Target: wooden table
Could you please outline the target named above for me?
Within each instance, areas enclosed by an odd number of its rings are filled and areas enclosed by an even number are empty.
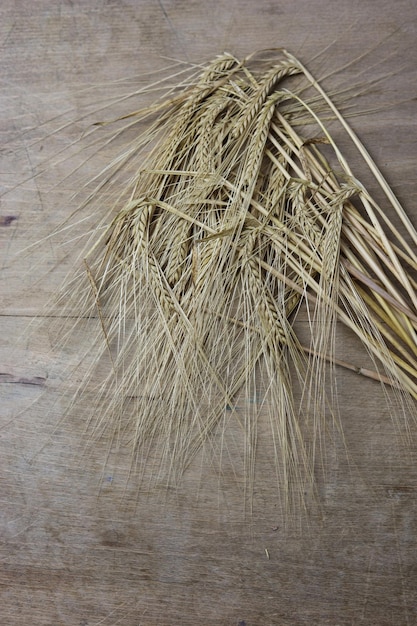
[[[284,46],[299,56],[333,92],[354,85],[365,94],[352,98],[353,110],[365,114],[351,118],[353,125],[373,155],[416,225],[415,201],[417,17],[413,1],[354,0],[270,1],[80,0],[3,0],[0,9],[1,73],[1,180],[0,229],[2,262],[0,336],[0,478],[0,623],[10,625],[138,626],[203,625],[343,625],[410,626],[417,623],[416,506],[417,477],[414,446],[405,446],[378,384],[338,369],[337,394],[348,455],[340,437],[328,445],[325,473],[317,472],[317,507],[285,527],[271,471],[272,453],[266,436],[259,453],[259,473],[252,516],[243,516],[241,480],[213,465],[196,462],[177,489],[166,497],[163,489],[138,494],[134,479],[125,484],[129,462],[127,452],[105,465],[106,443],[99,444],[89,458],[78,459],[83,419],[61,423],[67,373],[86,340],[88,330],[62,352],[53,351],[54,333],[63,333],[69,321],[37,327],[36,332],[24,333],[30,320],[48,317],[47,302],[73,262],[73,249],[48,239],[29,253],[20,252],[62,222],[73,209],[72,193],[107,161],[106,151],[86,162],[78,149],[95,119],[131,111],[131,101],[115,103],[98,115],[99,106],[146,83],[170,58],[199,63],[227,50],[241,56],[260,48]],[[338,356],[360,364],[365,360],[361,348],[343,328],[338,335]],[[361,178],[361,158],[352,155],[352,166]],[[378,195],[374,180],[365,176],[365,184]]]

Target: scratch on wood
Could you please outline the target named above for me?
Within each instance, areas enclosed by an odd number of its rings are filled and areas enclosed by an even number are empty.
[[[182,49],[184,53],[187,60],[189,60],[186,50],[181,37],[179,35],[176,28],[170,18],[163,4],[162,0],[158,0],[158,4],[160,8],[169,27],[170,28]]]
[[[7,215],[5,216],[0,216],[0,226],[5,227],[9,226],[11,225],[13,221],[17,220],[19,218],[16,216],[11,215]]]
[[[0,372],[0,383],[24,384],[29,385],[44,386],[46,382],[46,378],[37,376],[33,377],[24,377],[13,375],[14,374]]]

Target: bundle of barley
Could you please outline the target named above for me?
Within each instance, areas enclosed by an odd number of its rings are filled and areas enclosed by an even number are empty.
[[[417,398],[417,302],[415,277],[417,234],[372,160],[326,93],[297,59],[284,50],[240,60],[228,53],[213,60],[191,83],[150,107],[126,116],[130,128],[146,121],[146,129],[111,166],[115,172],[138,159],[140,165],[97,229],[96,239],[84,256],[83,269],[63,294],[75,294],[79,317],[97,317],[97,333],[89,346],[95,364],[108,353],[111,364],[90,408],[94,437],[109,431],[114,439],[127,432],[136,459],[157,446],[160,467],[175,481],[199,449],[229,420],[236,420],[244,431],[247,487],[251,489],[255,470],[257,421],[261,413],[268,415],[283,496],[304,488],[314,469],[315,449],[327,413],[325,393],[326,361],[335,364],[334,331],[337,318],[354,332],[375,360],[375,371],[361,370],[402,392],[404,401]],[[339,122],[365,160],[407,233],[401,235],[350,169],[322,120],[330,116]],[[302,346],[292,323],[301,306],[306,310],[311,324],[311,344]],[[303,389],[303,401],[311,412],[312,436],[306,441],[304,420],[293,394],[294,379]],[[89,369],[77,396],[89,386],[94,368]],[[94,198],[106,191],[102,183]]]

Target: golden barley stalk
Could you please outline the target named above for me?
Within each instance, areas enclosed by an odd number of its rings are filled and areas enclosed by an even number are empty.
[[[82,256],[87,273],[70,284],[80,319],[96,310],[100,325],[92,349],[96,366],[110,351],[111,365],[89,413],[94,435],[109,432],[113,441],[130,440],[135,460],[154,444],[159,452],[156,473],[176,481],[202,447],[225,449],[225,423],[234,418],[245,435],[243,457],[249,498],[255,485],[258,421],[264,414],[269,418],[283,502],[302,497],[306,484],[311,482],[328,419],[335,420],[324,388],[333,375],[326,363],[338,364],[390,385],[402,394],[403,402],[417,398],[416,335],[416,254],[406,237],[417,243],[416,231],[372,160],[342,114],[307,69],[293,55],[281,50],[278,60],[257,59],[255,54],[240,62],[228,53],[212,61],[183,89],[167,88],[168,99],[125,116],[128,133],[148,119],[149,125],[105,171],[88,201],[94,207],[126,168],[132,169],[128,183],[100,223],[100,233]],[[407,233],[402,235],[357,179],[322,119],[330,115],[336,119],[365,160]],[[335,356],[334,332],[337,319],[349,327],[376,361],[375,369],[348,364]],[[292,320],[303,306],[312,325],[310,346],[300,344]],[[295,400],[292,376],[302,387],[302,402],[312,416],[304,420]],[[91,366],[79,391],[87,391],[96,374]],[[322,143],[334,154],[328,160],[320,150]],[[263,398],[257,406],[252,396]]]

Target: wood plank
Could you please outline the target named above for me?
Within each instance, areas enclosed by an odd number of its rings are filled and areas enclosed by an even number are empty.
[[[45,241],[30,252],[21,252],[65,220],[78,203],[73,194],[108,162],[110,150],[85,161],[93,123],[137,108],[141,97],[115,103],[115,99],[148,83],[170,58],[200,63],[227,49],[240,56],[261,48],[284,46],[300,56],[319,77],[343,68],[324,82],[332,90],[363,84],[365,95],[353,98],[353,110],[369,112],[352,118],[352,123],[374,156],[412,219],[417,224],[415,172],[416,138],[415,115],[416,17],[413,3],[364,0],[360,2],[216,0],[210,3],[177,0],[63,1],[3,0],[0,7],[1,75],[3,87],[0,96],[1,169],[0,240],[2,268],[0,306],[0,501],[0,611],[6,624],[163,626],[197,624],[242,625],[363,624],[407,626],[417,622],[416,521],[416,444],[405,445],[378,384],[341,369],[336,370],[337,396],[345,440],[336,432],[326,438],[325,473],[317,468],[317,503],[306,520],[287,525],[279,504],[274,475],[274,452],[268,422],[259,420],[259,454],[253,516],[244,516],[240,433],[232,422],[226,435],[232,458],[197,457],[179,486],[166,491],[163,480],[151,489],[129,477],[131,452],[124,448],[104,465],[108,443],[99,441],[87,457],[82,455],[84,411],[61,423],[67,393],[75,388],[66,375],[86,346],[91,330],[87,322],[71,345],[57,354],[53,347],[57,326],[41,325],[27,335],[27,323],[36,316],[42,323],[49,313],[47,302],[73,265],[78,246],[61,246],[66,237]],[[339,329],[338,356],[362,366],[366,357],[347,329]],[[360,157],[352,155],[353,166],[361,174]],[[58,332],[64,333],[70,321],[59,320]],[[303,316],[296,330],[302,335],[307,329]],[[377,189],[371,177],[365,178],[372,193]]]

